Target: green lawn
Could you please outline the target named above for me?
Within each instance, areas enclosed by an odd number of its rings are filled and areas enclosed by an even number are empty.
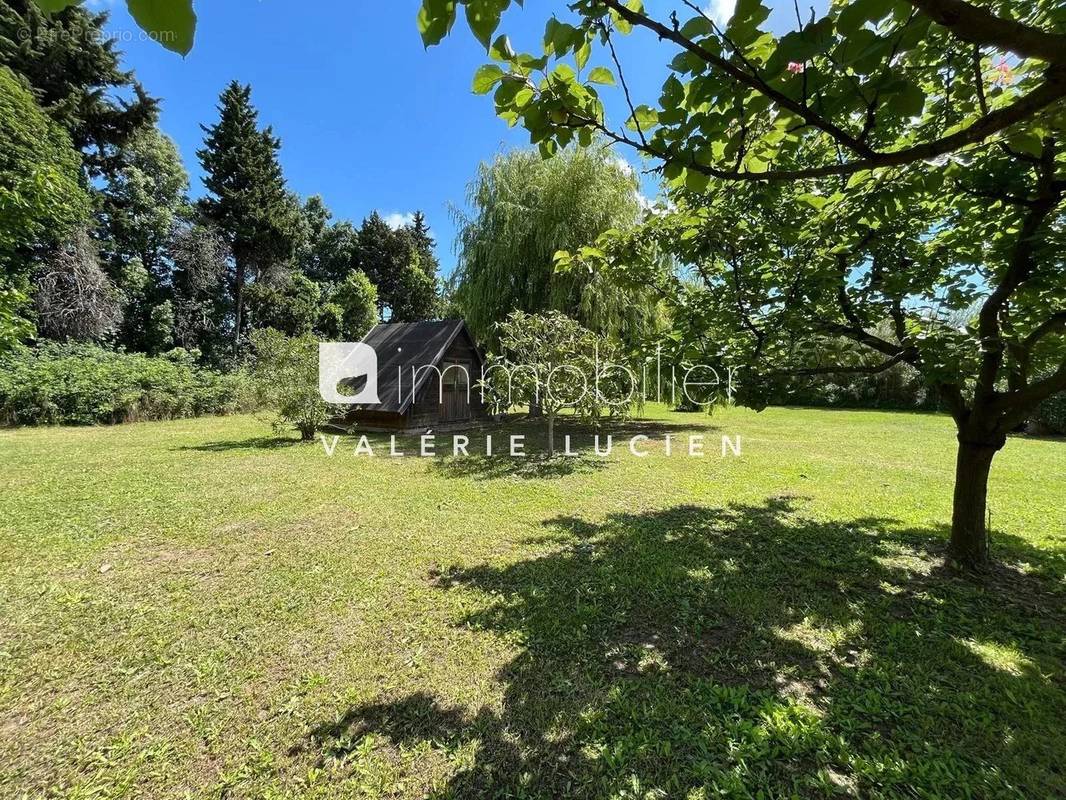
[[[660,441],[649,458],[543,460],[355,457],[347,440],[327,459],[321,446],[274,440],[267,425],[249,416],[99,428],[2,431],[0,437],[0,796],[320,798],[458,796],[579,797],[1049,797],[1066,795],[1066,441],[1012,439],[994,463],[990,495],[997,568],[979,580],[965,579],[941,565],[952,480],[954,437],[949,419],[926,415],[786,409],[683,416],[651,408],[649,422],[629,426],[659,435],[703,428],[710,457],[664,456]],[[741,435],[743,456],[718,458],[720,434]]]

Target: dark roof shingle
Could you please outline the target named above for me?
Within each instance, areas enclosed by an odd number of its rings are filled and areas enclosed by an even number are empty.
[[[369,410],[393,413],[404,413],[411,403],[412,397],[432,374],[432,370],[421,370],[414,393],[411,386],[412,370],[428,365],[438,366],[446,351],[463,331],[473,344],[473,340],[462,319],[405,323],[382,323],[375,326],[362,341],[376,350],[378,364],[378,395],[380,405],[355,405],[352,410]]]

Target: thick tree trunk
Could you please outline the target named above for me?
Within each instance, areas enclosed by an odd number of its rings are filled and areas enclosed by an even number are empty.
[[[554,428],[555,418],[554,414],[547,415],[548,429],[547,439],[548,457],[554,457]]]
[[[952,558],[966,566],[975,567],[983,566],[988,560],[988,532],[986,526],[986,507],[988,479],[993,458],[1002,445],[959,441],[954,492],[950,548]]]

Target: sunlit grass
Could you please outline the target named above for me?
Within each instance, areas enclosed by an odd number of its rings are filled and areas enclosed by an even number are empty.
[[[513,423],[491,434],[526,433],[529,459],[388,458],[387,437],[375,458],[353,456],[354,440],[342,439],[333,458],[321,446],[274,439],[268,425],[250,416],[109,427],[0,431],[0,796],[292,798],[466,796],[832,796],[1047,797],[1064,794],[1066,615],[1066,442],[1012,439],[994,464],[990,497],[996,570],[975,580],[941,566],[956,441],[949,420],[933,415],[787,409],[695,415],[648,408],[648,420],[619,431],[611,458],[595,458],[586,432],[569,429],[583,454],[566,461],[538,457],[539,427]],[[663,435],[704,434],[707,457],[665,456]],[[650,436],[650,457],[633,458],[623,444],[637,432]],[[718,456],[722,434],[742,437],[742,456]]]

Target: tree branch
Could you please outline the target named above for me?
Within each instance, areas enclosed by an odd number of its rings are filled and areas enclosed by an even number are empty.
[[[979,370],[975,402],[992,399],[995,394],[995,386],[1006,348],[1001,336],[999,317],[1010,297],[1031,275],[1033,264],[1034,239],[1038,231],[1061,200],[1061,193],[1054,190],[1050,184],[1055,172],[1056,150],[1054,140],[1046,139],[1042,153],[1038,195],[1030,207],[1023,221],[1007,268],[1001,280],[983,304],[978,316],[978,331],[982,352],[982,362]]]
[[[872,149],[843,129],[818,115],[807,106],[794,100],[770,86],[758,76],[747,73],[734,64],[682,35],[679,31],[649,17],[643,13],[632,10],[617,0],[600,0],[630,24],[646,28],[654,32],[662,39],[668,40],[687,50],[726,74],[735,81],[757,91],[772,100],[776,105],[793,113],[861,156],[868,156],[874,153]]]
[[[1011,104],[985,114],[968,127],[942,138],[896,151],[879,152],[838,126],[820,116],[809,107],[790,98],[766,84],[761,78],[749,74],[727,60],[681,35],[678,31],[627,7],[617,0],[599,0],[629,23],[649,30],[694,54],[739,83],[763,94],[779,107],[792,113],[861,157],[856,160],[796,170],[774,170],[753,173],[719,169],[692,161],[684,166],[711,177],[727,180],[780,181],[853,174],[857,172],[883,167],[900,166],[923,160],[931,160],[979,142],[1035,114],[1066,96],[1066,56],[1060,56],[1046,72],[1044,82]],[[673,156],[635,142],[629,137],[614,135],[615,141],[636,147],[657,158],[673,160]],[[911,0],[931,3],[952,2],[970,8],[959,0]],[[1063,41],[1062,52],[1066,54],[1066,37],[1052,36]]]
[[[895,356],[875,365],[817,367],[813,368],[804,368],[793,370],[786,370],[774,371],[771,375],[783,377],[798,376],[813,376],[831,374],[862,374],[869,375],[881,373],[905,361],[905,353],[901,352]]]
[[[1017,55],[1024,58],[1035,58],[1051,64],[1066,64],[1066,35],[1052,33],[992,14],[987,8],[974,5],[963,0],[909,0],[910,4],[963,40],[974,44],[991,46]]]
[[[999,395],[995,403],[996,408],[1006,409],[999,427],[1005,434],[1026,420],[1034,408],[1044,400],[1053,395],[1066,390],[1066,362],[1063,362],[1053,375],[1019,390]]]

